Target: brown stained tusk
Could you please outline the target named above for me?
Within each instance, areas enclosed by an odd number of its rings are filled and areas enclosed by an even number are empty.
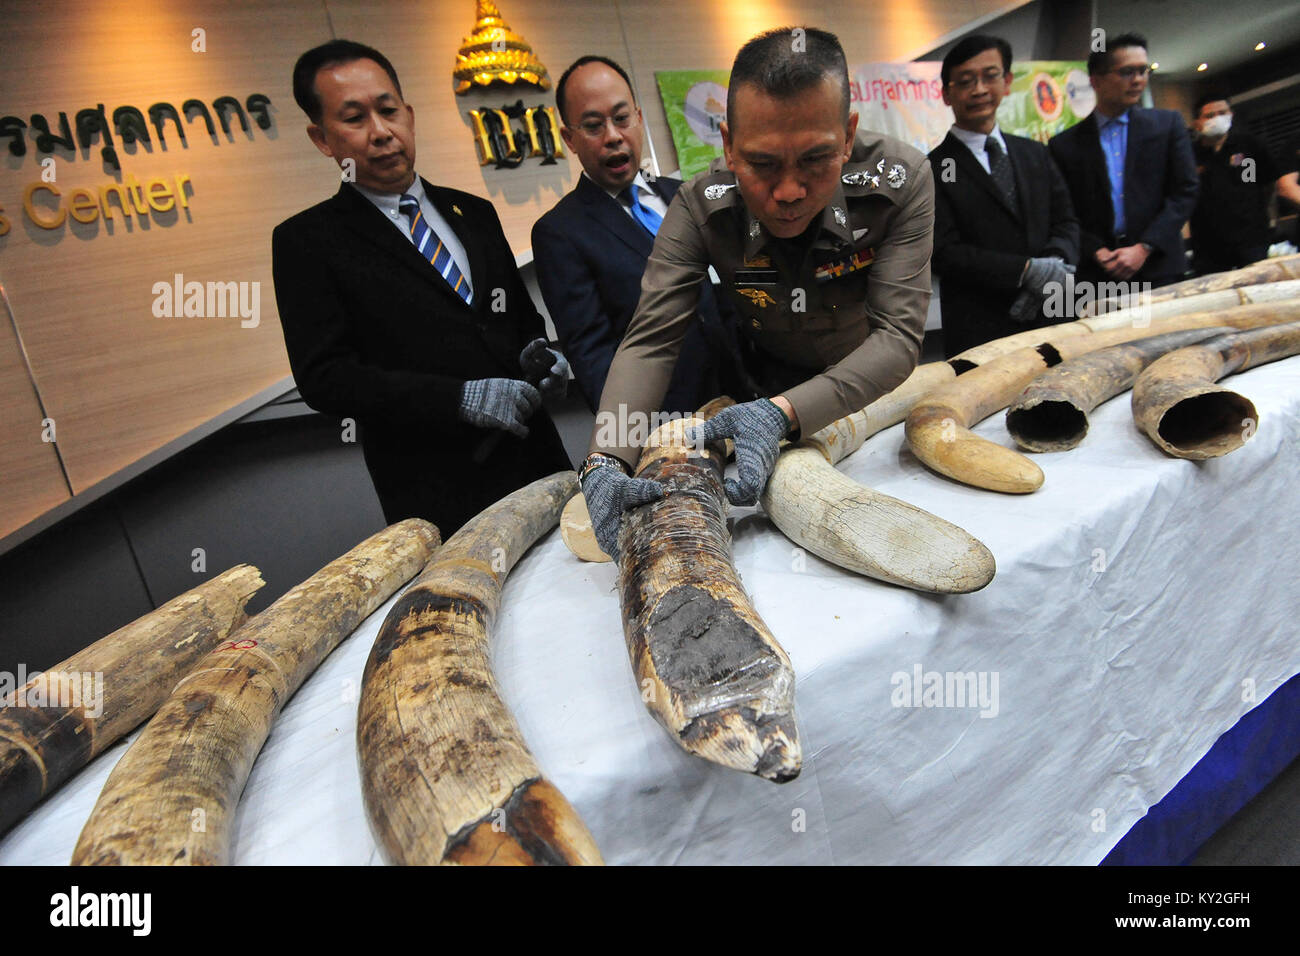
[[[265,584],[257,568],[240,564],[181,595],[78,652],[27,683],[7,699],[0,699],[0,833],[4,833],[43,797],[60,787],[71,775],[155,712],[183,675],[245,621],[244,605]],[[39,692],[40,706],[27,704]]]
[[[1208,275],[1172,284],[1148,293],[1141,300],[1153,304],[1200,294],[1286,280],[1300,279],[1300,254],[1262,260],[1238,269]],[[1092,303],[1090,308],[1084,310],[1090,315],[1102,315],[1114,310],[1117,304],[1124,300],[1111,297]]]
[[[761,498],[763,508],[782,532],[794,542],[838,566],[880,580],[934,593],[966,593],[987,586],[996,571],[995,559],[986,547],[964,530],[910,504],[878,492],[845,476],[833,466],[860,447],[868,437],[902,421],[921,397],[957,377],[951,365],[941,362],[919,365],[901,385],[862,410],[837,421],[782,453]]]
[[[453,535],[388,613],[366,664],[358,713],[357,737],[365,805],[375,837],[390,861],[401,864],[602,864],[595,842],[572,806],[542,775],[513,716],[500,697],[490,660],[490,634],[507,574],[533,543],[557,525],[562,507],[577,491],[576,473],[567,470],[533,482],[488,507]]]
[[[1241,447],[1258,428],[1258,415],[1253,404],[1243,396],[1215,384],[1221,377],[1300,353],[1300,321],[1281,325],[1231,333],[1167,354],[1150,365],[1134,383],[1131,403],[1136,424],[1165,452],[1176,457],[1199,460],[1223,456]]]
[[[1141,326],[1126,324],[1104,331],[1053,337],[1051,327],[1041,330],[1048,337],[1038,348],[1024,348],[967,371],[951,383],[922,398],[906,419],[905,436],[915,455],[932,470],[966,484],[1000,492],[1018,494],[1032,493],[1042,486],[1043,474],[1038,465],[1018,452],[975,435],[970,429],[988,416],[1008,406],[1029,383],[1048,368],[1081,355],[1162,332],[1232,323],[1225,318],[1226,311],[1164,317]]]
[[[419,570],[438,546],[438,530],[425,521],[409,518],[373,536],[298,585],[229,636],[183,679],[113,770],[80,837],[72,859],[73,865],[219,865],[229,862],[231,830],[238,802],[254,761],[282,707],[320,662],[369,615]]]
[[[644,450],[636,474],[668,485],[665,498],[626,513],[620,532],[619,586],[625,638],[638,687],[651,713],[685,751],[721,765],[781,783],[796,777],[802,766],[794,706],[794,674],[789,659],[750,603],[732,563],[730,537],[726,527],[722,444],[714,441],[703,448],[685,444],[682,430],[699,419],[670,422],[657,430]]]
[[[1220,326],[1164,333],[1089,353],[1049,369],[1033,380],[1007,409],[1006,428],[1020,447],[1031,452],[1052,452],[1068,450],[1081,443],[1088,430],[1088,414],[1097,406],[1131,387],[1140,372],[1163,354],[1212,337],[1229,329]]]
[[[1300,298],[1300,280],[1289,279],[1270,283],[1237,287],[1150,302],[1083,319],[1079,323],[1095,331],[1105,331],[1132,324],[1135,328],[1166,321],[1173,317],[1202,312],[1215,312],[1250,304],[1274,303]]]
[[[1028,385],[1007,411],[1007,428],[1019,445],[1031,451],[1057,451],[1070,449],[1079,443],[1087,432],[1087,416],[1097,405],[1132,387],[1140,372],[1163,354],[1232,329],[1252,329],[1300,320],[1300,300],[1236,306],[1215,311],[1166,316],[1155,320],[1149,331],[1181,326],[1182,328],[1096,351],[1051,369]],[[1109,314],[1095,321],[1101,322],[1110,318]]]
[[[560,520],[561,538],[570,552],[583,561],[593,563],[606,563],[612,560],[600,547],[592,527],[590,515],[583,495],[580,489],[564,508]],[[710,419],[723,410],[736,404],[730,396],[719,396],[709,401],[696,412],[694,417],[705,420]],[[727,438],[726,445],[728,458],[733,452],[733,442]]]

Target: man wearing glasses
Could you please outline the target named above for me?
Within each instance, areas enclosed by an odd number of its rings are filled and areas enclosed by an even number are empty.
[[[682,183],[678,179],[649,177],[640,170],[644,128],[627,75],[616,62],[600,56],[583,56],[567,69],[556,85],[556,101],[562,122],[561,137],[584,168],[576,187],[533,225],[532,243],[540,289],[575,378],[592,412],[596,411],[608,370],[640,297],[642,276],[666,209]],[[720,393],[716,366],[725,336],[710,282],[700,282],[701,322],[690,327],[662,405],[664,411],[690,413]]]
[[[832,33],[803,27],[770,31],[747,42],[733,62],[722,134],[725,155],[680,190],[668,209],[646,268],[639,304],[609,371],[588,456],[580,476],[597,541],[615,558],[622,512],[662,496],[663,485],[629,476],[640,452],[636,443],[606,425],[621,414],[644,414],[660,400],[696,311],[697,287],[712,265],[739,316],[741,360],[748,392],[687,439],[736,441],[736,475],[725,480],[726,497],[734,505],[755,505],[774,466],[782,437],[812,433],[893,390],[916,366],[929,298],[934,192],[930,167],[920,152],[890,137],[857,129],[843,49]]]
[[[1048,146],[1066,181],[1081,224],[1080,281],[1137,281],[1159,286],[1176,280],[1188,271],[1181,232],[1196,203],[1198,182],[1188,134],[1181,116],[1176,111],[1135,108],[1147,86],[1150,69],[1145,38],[1129,32],[1109,40],[1106,51],[1092,53],[1088,59],[1089,78],[1098,102],[1091,116],[1053,138]]]
[[[1063,286],[1078,260],[1079,229],[1064,181],[1043,144],[1001,132],[997,122],[998,106],[1010,90],[1012,49],[1003,38],[975,34],[960,40],[945,57],[941,69],[944,102],[952,108],[955,122],[945,139],[928,155],[935,179],[936,201],[933,264],[940,279],[944,350],[947,357],[986,342],[1021,330],[1068,320],[1065,315],[1046,316],[1043,307],[1053,282]]]

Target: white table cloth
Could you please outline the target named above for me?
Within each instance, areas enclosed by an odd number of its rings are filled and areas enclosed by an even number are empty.
[[[496,676],[542,769],[579,810],[609,863],[1098,863],[1138,818],[1184,776],[1224,731],[1300,669],[1300,480],[1300,358],[1289,359],[1226,380],[1258,405],[1260,429],[1243,450],[1200,464],[1168,458],[1135,429],[1126,394],[1097,409],[1082,447],[1039,458],[1047,483],[1033,496],[1009,496],[968,488],[928,472],[904,447],[901,425],[876,436],[840,466],[849,476],[961,525],[988,545],[998,561],[998,575],[983,592],[948,596],[921,594],[859,577],[799,551],[758,511],[740,510],[734,524],[735,561],[758,609],[793,660],[804,761],[802,776],[784,786],[716,767],[682,752],[644,709],[624,650],[613,566],[579,564],[553,531],[524,557],[508,579],[494,639]],[[330,656],[285,708],[255,765],[238,811],[234,858],[241,864],[382,862],[363,813],[355,744],[356,703],[363,666],[391,600]],[[66,863],[95,800],[125,742],[96,760],[0,840],[0,863]],[[990,695],[984,706],[896,706],[917,669],[942,675],[973,673]],[[1001,413],[977,427],[977,433],[1010,445]]]

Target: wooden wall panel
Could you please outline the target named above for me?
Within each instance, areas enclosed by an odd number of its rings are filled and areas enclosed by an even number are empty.
[[[108,113],[127,103],[143,111],[157,101],[182,102],[262,93],[271,97],[274,126],[243,133],[236,124],[214,142],[199,119],[186,124],[188,146],[181,145],[170,123],[165,129],[167,145],[125,147],[115,135],[122,179],[189,176],[188,209],[80,223],[69,218],[55,230],[40,229],[21,209],[24,189],[41,178],[41,159],[29,130],[26,157],[6,156],[0,175],[0,200],[13,227],[0,241],[0,266],[46,408],[56,423],[60,449],[77,493],[286,376],[289,372],[274,305],[269,252],[270,230],[280,219],[320,198],[338,176],[318,166],[300,142],[288,77],[299,50],[329,38],[328,22],[320,4],[306,0],[269,5],[198,0],[168,3],[110,2],[8,3],[0,48],[0,112],[27,118],[38,111],[51,119],[102,103]],[[155,317],[153,284],[172,281],[178,272],[188,281],[259,283],[260,325],[243,329],[240,318]],[[99,188],[117,178],[95,147],[54,153],[58,199],[43,192],[39,216],[51,215],[75,187]],[[5,421],[3,442],[19,441],[29,428]],[[206,53],[191,50],[194,29],[206,30]],[[2,499],[16,480],[6,473]]]

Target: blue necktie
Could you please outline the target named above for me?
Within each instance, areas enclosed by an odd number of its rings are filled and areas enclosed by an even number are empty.
[[[662,222],[662,216],[642,205],[639,199],[635,183],[626,188],[623,194],[628,197],[630,204],[630,209],[634,217],[652,236],[656,236]]]
[[[399,210],[410,220],[410,232],[418,251],[429,260],[434,267],[453,289],[467,304],[471,304],[472,294],[469,283],[457,266],[449,250],[427,223],[420,211],[418,201],[410,194],[403,194],[399,201]]]

